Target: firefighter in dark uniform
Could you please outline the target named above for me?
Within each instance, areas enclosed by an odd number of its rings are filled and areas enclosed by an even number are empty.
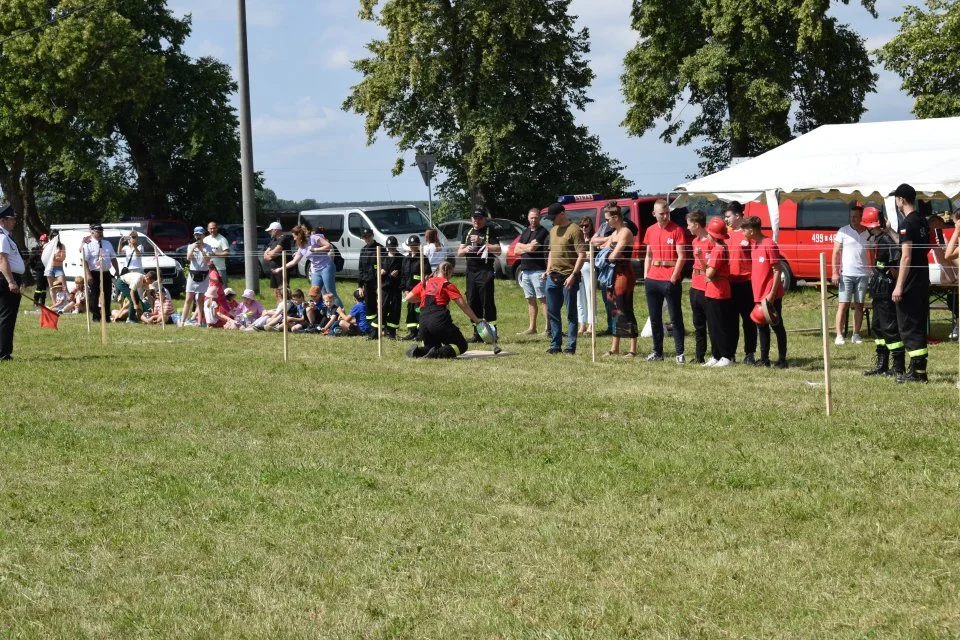
[[[20,306],[21,288],[26,265],[11,234],[15,224],[15,214],[11,205],[0,206],[0,361],[12,360],[14,333]]]
[[[449,309],[449,303],[454,301],[470,319],[474,326],[481,321],[466,303],[461,293],[453,283],[449,282],[453,269],[451,263],[443,262],[435,274],[424,283],[419,283],[406,297],[407,302],[418,301],[421,307],[420,324],[420,337],[423,342],[423,346],[415,345],[408,350],[406,356],[416,358],[453,358],[465,352],[468,348],[467,342],[460,330],[453,322]]]
[[[404,297],[421,282],[422,276],[426,279],[430,275],[429,264],[422,257],[420,250],[420,240],[418,236],[412,234],[406,242],[411,253],[403,259],[401,271],[401,281]],[[407,302],[406,327],[408,333],[403,340],[417,340],[419,330],[420,306],[415,302]]]
[[[927,221],[916,208],[916,190],[908,184],[902,184],[890,195],[895,197],[896,207],[904,214],[899,229],[901,257],[895,286],[892,293],[892,299],[896,306],[897,319],[899,332],[905,346],[906,354],[910,356],[909,371],[896,377],[896,383],[927,382],[927,325],[929,313],[929,299],[930,285],[927,255],[930,249],[930,231]]]
[[[457,256],[466,258],[466,295],[467,303],[475,315],[483,318],[495,328],[497,313],[494,296],[494,261],[501,252],[498,230],[488,223],[488,213],[484,207],[477,207],[470,218],[474,226],[466,234],[458,249]],[[475,330],[471,343],[484,342]]]
[[[379,326],[377,315],[378,294],[377,283],[377,249],[382,247],[374,241],[373,232],[369,229],[363,229],[361,236],[365,243],[360,252],[358,266],[358,286],[363,289],[366,308],[366,317],[371,326],[371,330],[368,335],[368,339],[376,339]]]
[[[863,376],[890,375],[903,375],[905,371],[905,357],[904,344],[900,337],[897,322],[896,307],[891,299],[895,281],[893,274],[900,260],[900,248],[898,242],[888,234],[888,228],[881,222],[879,210],[874,207],[866,207],[863,212],[861,223],[867,228],[870,235],[867,245],[873,268],[868,285],[872,301],[872,329],[875,337],[876,353],[876,362],[874,368],[863,372]]]
[[[401,272],[404,259],[398,250],[399,244],[397,238],[393,236],[389,236],[386,241],[387,254],[382,259],[383,274],[382,278],[383,290],[383,308],[385,319],[384,337],[396,339],[398,330],[402,304],[401,289]]]

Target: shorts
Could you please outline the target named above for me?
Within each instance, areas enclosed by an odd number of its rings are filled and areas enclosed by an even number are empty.
[[[838,301],[842,303],[847,303],[852,302],[862,304],[865,300],[867,290],[868,276],[847,276],[841,274],[839,285]]]
[[[541,277],[545,271],[535,271],[523,270],[521,274],[520,282],[526,299],[536,298],[541,299],[545,299],[545,282]]]
[[[47,268],[44,272],[44,276],[53,278],[57,278],[66,275],[62,266],[52,266]]]
[[[186,293],[205,294],[209,285],[209,276],[205,278],[200,282],[195,281],[192,277],[188,271],[186,277]]]

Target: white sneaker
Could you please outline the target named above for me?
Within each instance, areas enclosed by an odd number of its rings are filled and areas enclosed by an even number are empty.
[[[838,334],[835,339],[835,345],[844,345],[846,341],[845,340],[843,335],[842,334]]]
[[[733,361],[729,359],[724,357],[719,360],[719,361],[713,366],[718,368],[721,367],[725,367],[733,365]]]
[[[682,365],[686,362],[684,354],[678,354],[680,355],[676,355],[676,362],[678,365]]]
[[[855,333],[852,335],[851,342],[854,344],[860,344],[862,343],[862,339],[860,335],[861,334]]]
[[[708,361],[705,362],[700,366],[705,367],[713,367],[717,365],[720,361],[715,358],[711,357]]]

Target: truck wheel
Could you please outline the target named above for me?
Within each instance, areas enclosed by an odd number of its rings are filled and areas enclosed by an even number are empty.
[[[791,269],[787,262],[782,260],[781,263],[782,266],[781,277],[782,282],[785,292],[793,289],[795,285],[795,279]]]

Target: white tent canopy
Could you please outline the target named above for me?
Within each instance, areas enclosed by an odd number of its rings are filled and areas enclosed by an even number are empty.
[[[884,198],[901,183],[911,184],[921,195],[952,198],[960,194],[960,117],[835,125],[825,125],[761,155],[718,172],[680,185],[673,192],[679,197],[674,206],[683,206],[687,195],[713,196],[725,200],[745,201],[766,199],[769,207],[777,192],[796,198],[823,196],[832,191],[865,199],[877,194]]]

